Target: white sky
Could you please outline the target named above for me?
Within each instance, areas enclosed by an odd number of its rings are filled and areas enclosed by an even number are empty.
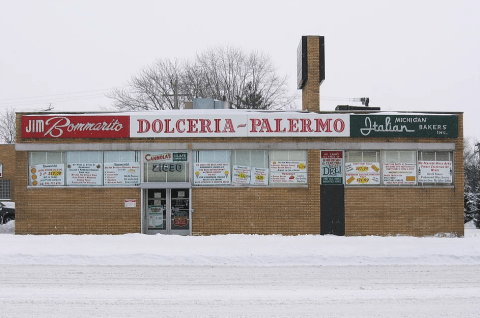
[[[239,1],[234,3],[214,0],[196,1],[123,0],[107,1],[56,1],[0,0],[0,112],[6,107],[14,107],[18,110],[42,110],[51,103],[55,111],[99,110],[110,106],[113,101],[103,96],[112,88],[124,86],[130,77],[159,58],[191,58],[196,53],[216,45],[230,44],[248,51],[259,50],[269,55],[277,66],[280,74],[289,74],[292,92],[296,90],[296,50],[302,35],[325,35],[326,61],[326,79],[321,88],[321,110],[333,110],[337,104],[354,104],[349,98],[370,97],[370,105],[380,107],[385,111],[418,111],[465,112],[465,135],[480,139],[480,134],[476,122],[480,111],[477,90],[480,85],[480,0],[383,1],[379,0],[347,1],[282,1]]]

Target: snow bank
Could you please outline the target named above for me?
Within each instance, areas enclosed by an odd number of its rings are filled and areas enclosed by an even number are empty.
[[[359,237],[346,237],[311,235],[299,236],[222,235],[214,236],[178,236],[130,234],[114,236],[110,235],[44,235],[40,236],[0,234],[0,264],[15,265],[187,265],[265,266],[332,265],[338,266],[345,265],[480,265],[480,230],[467,228],[464,238],[432,237],[379,237],[375,236]],[[12,233],[14,221],[0,227],[0,233]]]
[[[0,224],[0,234],[14,234],[15,232],[15,221],[11,221],[6,224]],[[0,237],[0,245],[1,243],[1,235]]]

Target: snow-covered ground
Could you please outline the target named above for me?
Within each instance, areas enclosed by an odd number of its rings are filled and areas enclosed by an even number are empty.
[[[185,265],[192,266],[311,266],[410,265],[480,265],[480,231],[468,224],[463,238],[449,237],[412,237],[404,236],[382,237],[377,236],[355,237],[346,237],[311,235],[297,236],[226,235],[210,236],[179,236],[130,234],[122,235],[47,235],[40,236],[0,234],[0,265],[140,265],[163,266]],[[14,221],[0,227],[0,233],[14,233]]]
[[[14,235],[14,221],[0,227],[0,317],[272,317],[478,317],[480,312],[480,232],[470,224],[466,226],[465,237],[381,237],[291,236],[225,235],[198,237],[130,234],[117,236],[75,235],[24,236]]]

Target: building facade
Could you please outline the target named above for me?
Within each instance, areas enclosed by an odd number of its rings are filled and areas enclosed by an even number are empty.
[[[16,234],[116,234],[131,233],[201,235],[237,233],[258,234],[414,235],[418,236],[448,233],[463,235],[463,118],[461,113],[435,114],[431,113],[333,112],[275,112],[224,110],[179,110],[139,113],[119,113],[17,114],[16,172],[14,177],[17,215]]]
[[[256,234],[414,235],[419,236],[447,233],[462,236],[464,232],[463,113],[428,113],[382,112],[368,107],[327,112],[320,111],[320,86],[325,78],[324,38],[317,36],[304,36],[298,47],[298,88],[302,90],[302,111],[245,111],[226,109],[192,109],[127,113],[17,113],[14,184],[16,204],[16,234],[122,234],[127,233],[205,235],[237,233]]]

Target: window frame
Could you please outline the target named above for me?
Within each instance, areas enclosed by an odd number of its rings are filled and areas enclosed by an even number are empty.
[[[257,150],[241,149],[233,150],[198,150],[194,152],[192,165],[194,166],[192,187],[289,187],[308,187],[308,150],[273,150],[261,149]],[[202,175],[196,166],[201,163],[214,165],[215,163],[202,162],[198,162],[204,156],[201,152],[208,152],[211,151],[221,151],[230,153],[224,157],[230,158],[228,162],[216,162],[229,168],[229,181],[213,183],[199,183],[194,180]],[[287,178],[280,179],[284,182],[272,182],[272,173],[273,161],[291,162],[300,161],[299,168],[294,170],[305,170],[305,172],[301,171],[293,172],[285,172],[293,175]],[[263,165],[268,167],[245,166],[233,164],[238,162],[236,154],[250,152],[251,158],[253,152],[257,152],[259,157],[264,156]],[[218,167],[217,173],[221,174],[225,169]],[[303,153],[300,155],[305,160],[297,160],[299,155],[294,153]],[[240,177],[250,180],[238,181],[240,174],[244,175]],[[298,180],[305,180],[305,182],[297,183]],[[250,164],[255,163],[250,157]],[[277,170],[274,175],[281,174]],[[304,162],[304,166],[300,164]],[[280,155],[283,151],[283,156]],[[277,166],[274,167],[278,170]]]
[[[344,150],[345,156],[344,185],[350,187],[380,187],[448,187],[454,186],[454,155],[453,151],[417,150]],[[381,176],[379,184],[349,184],[347,177],[347,165],[350,161],[349,160],[351,153],[372,152],[370,151],[375,151],[379,153],[380,175]],[[384,163],[387,163],[386,156],[388,152],[399,152],[399,160],[401,160],[401,153],[410,152],[414,154],[415,158],[415,181],[412,185],[407,183],[401,184],[386,184],[384,179],[385,173]],[[449,161],[451,169],[451,177],[452,181],[448,183],[434,182],[421,182],[419,175],[420,166],[419,162],[426,161],[428,160],[421,160],[424,153],[434,153],[436,158],[437,154],[448,154],[449,160],[440,160],[443,161]],[[410,162],[406,164],[411,166],[414,162]]]
[[[139,160],[139,151],[106,151],[34,151],[28,152],[28,187],[42,188],[57,187],[64,187],[87,188],[98,187],[107,188],[127,188],[140,186],[141,180],[141,168]],[[138,183],[106,184],[105,155],[107,153],[112,153],[114,152],[132,153],[128,156],[135,158],[137,165],[130,167],[130,170],[138,168],[138,172],[131,178],[134,182],[138,178]],[[98,184],[93,185],[85,184],[72,184],[69,180],[67,174],[67,170],[72,168],[67,166],[74,164],[80,164],[85,163],[77,161],[82,161],[81,157],[89,152],[96,153],[96,158],[92,159],[96,162],[85,162],[87,164],[95,163],[96,165],[100,165],[98,175]],[[58,170],[62,176],[61,178],[57,178],[57,184],[35,184],[35,182],[39,183],[40,176],[37,177],[35,167],[40,166],[41,165],[61,165]],[[75,160],[69,159],[69,154],[75,156],[75,155],[80,156]],[[53,159],[49,159],[49,156],[55,155]],[[42,163],[41,156],[45,156]],[[118,163],[124,163],[121,159]]]
[[[0,201],[10,200],[11,198],[11,180],[9,179],[0,179]]]

